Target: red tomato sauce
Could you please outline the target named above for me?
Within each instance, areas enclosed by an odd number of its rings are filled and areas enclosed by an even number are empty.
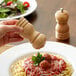
[[[61,58],[57,57],[53,55],[49,55],[51,56],[51,59],[49,63],[50,63],[50,68],[43,69],[41,66],[34,66],[33,63],[32,58],[27,58],[24,62],[24,67],[26,71],[26,74],[29,76],[52,76],[57,75],[62,73],[62,71],[64,71],[66,67],[66,62]]]

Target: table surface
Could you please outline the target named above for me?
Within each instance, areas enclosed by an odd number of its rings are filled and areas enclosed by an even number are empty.
[[[30,15],[26,17],[29,21],[29,22],[33,24],[36,29],[36,30],[40,31],[40,32],[45,34],[47,36],[47,40],[50,41],[55,41],[69,44],[75,46],[76,46],[76,20],[75,22],[76,18],[76,8],[75,10],[76,4],[76,0],[37,0],[38,7],[37,8],[35,12],[34,12]],[[70,28],[70,39],[69,40],[61,41],[57,40],[55,37],[55,29],[56,23],[55,16],[55,12],[61,8],[63,8],[69,12],[69,17],[70,15],[68,23]],[[13,45],[15,46],[17,44],[17,45],[28,41],[26,40],[23,41],[18,43],[13,43],[15,44],[11,45],[6,45],[0,48],[1,53],[7,49],[13,47]]]

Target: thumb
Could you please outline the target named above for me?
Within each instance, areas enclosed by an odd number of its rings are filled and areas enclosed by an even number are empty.
[[[6,33],[9,32],[17,32],[18,33],[23,32],[23,29],[15,25],[3,25],[2,30],[2,31]]]

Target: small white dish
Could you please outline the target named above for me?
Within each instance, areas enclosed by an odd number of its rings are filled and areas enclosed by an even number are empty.
[[[16,59],[20,58],[20,57],[25,55],[26,56],[30,54],[37,53],[38,51],[41,52],[46,52],[55,53],[60,55],[67,59],[72,65],[74,70],[73,74],[72,75],[72,76],[76,76],[76,48],[72,46],[68,45],[62,43],[54,42],[47,41],[45,46],[41,49],[38,50],[34,49],[30,43],[25,43],[14,47],[10,49],[9,49],[3,53],[1,54],[0,55],[0,76],[10,76],[9,73],[10,66]]]
[[[4,18],[0,18],[0,20],[7,20],[19,18],[25,16],[27,16],[35,11],[37,7],[37,1],[35,0],[21,0],[19,1],[25,2],[26,1],[30,3],[30,8],[29,6],[28,10],[25,10],[27,11],[23,14],[16,16]],[[0,0],[1,3],[2,0]]]

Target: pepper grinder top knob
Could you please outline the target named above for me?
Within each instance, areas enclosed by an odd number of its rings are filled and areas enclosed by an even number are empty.
[[[56,22],[60,24],[66,24],[68,20],[69,16],[68,12],[62,8],[59,9],[61,10],[58,10],[55,14]]]

